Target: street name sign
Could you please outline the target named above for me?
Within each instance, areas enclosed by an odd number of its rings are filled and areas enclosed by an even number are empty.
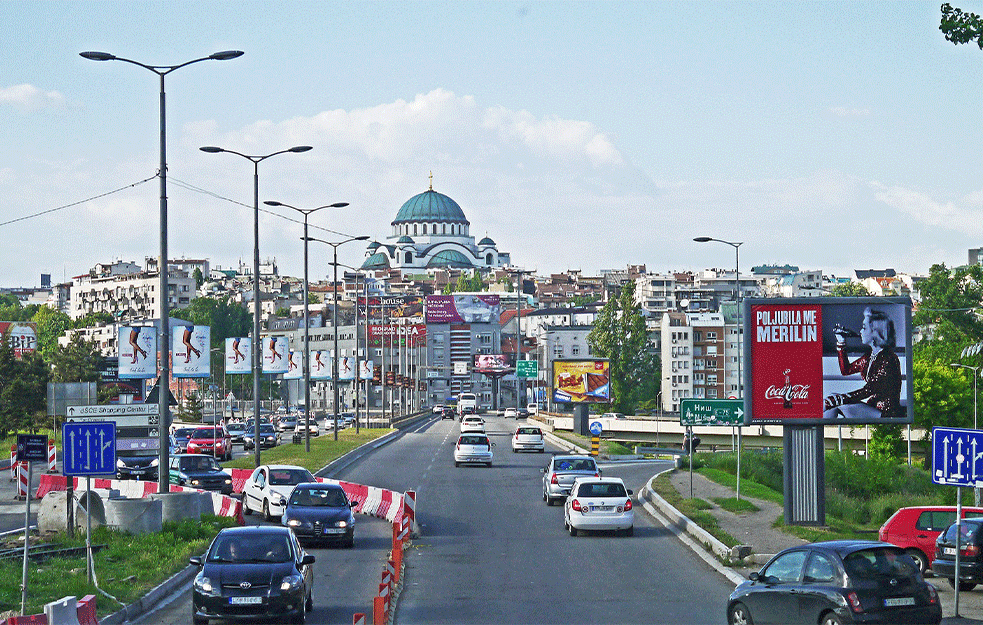
[[[152,415],[135,415],[115,416],[107,417],[103,416],[99,417],[88,416],[80,417],[67,417],[66,422],[96,422],[113,421],[120,427],[139,427],[146,428],[151,426],[156,427],[159,425],[159,419],[157,414]]]
[[[100,417],[109,418],[119,416],[148,415],[159,415],[159,404],[109,404],[107,405],[92,405],[68,406],[66,416],[70,418],[75,417]]]
[[[682,399],[680,407],[680,424],[686,426],[745,426],[744,400],[716,399]]]
[[[18,434],[17,438],[16,459],[17,462],[48,462],[48,439],[47,435],[22,434]]]
[[[516,363],[516,376],[520,378],[538,378],[538,361],[534,360],[518,360]]]
[[[111,421],[97,422],[69,423],[63,424],[63,476],[90,476],[116,474],[116,424]]]

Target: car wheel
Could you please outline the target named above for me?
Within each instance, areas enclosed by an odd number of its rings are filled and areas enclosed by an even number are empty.
[[[959,591],[967,591],[971,590],[976,587],[977,584],[973,582],[959,582],[958,587]],[[949,585],[955,588],[956,586],[956,581],[952,578],[948,578]]]
[[[575,537],[578,535],[578,531],[572,524],[568,524],[568,530],[571,537]]]
[[[928,569],[928,560],[924,553],[921,550],[912,548],[905,551],[915,562],[919,569],[920,573],[925,574]]]
[[[730,609],[728,613],[728,625],[753,625],[753,620],[747,606],[741,603],[735,603]]]
[[[248,500],[244,493],[242,499],[242,505],[243,515],[246,516],[251,515],[252,511],[248,505]]]
[[[266,521],[272,521],[272,516],[270,512],[269,505],[269,500],[264,498],[263,507],[263,516]]]
[[[459,468],[460,466],[460,462],[456,461],[455,461],[454,465]]]
[[[625,531],[625,535],[626,537],[630,537],[634,536],[634,530],[633,526],[628,528]]]
[[[843,625],[843,621],[833,612],[829,612],[824,615],[820,621],[820,625]]]
[[[314,607],[312,595],[312,591],[309,591],[305,607],[305,611],[312,611]]]

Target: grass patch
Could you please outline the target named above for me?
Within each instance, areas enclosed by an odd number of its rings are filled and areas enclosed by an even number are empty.
[[[338,431],[338,441],[334,440],[333,432],[310,438],[311,451],[307,454],[305,444],[285,443],[269,449],[262,450],[261,456],[263,464],[289,464],[303,467],[313,472],[318,471],[334,460],[362,445],[375,440],[396,430],[389,428],[361,428],[357,435],[353,427]],[[251,469],[255,467],[253,453],[223,464],[227,468]]]
[[[713,501],[722,508],[736,514],[746,513],[747,512],[756,512],[760,510],[760,508],[746,499],[726,498],[714,498]]]
[[[783,504],[783,494],[774,490],[767,486],[758,483],[742,475],[741,486],[742,501],[745,496],[779,504]],[[737,485],[736,474],[729,473],[720,469],[706,467],[698,470],[700,474],[717,483],[735,489]]]
[[[706,510],[714,506],[698,498],[684,499],[671,483],[669,477],[670,473],[663,473],[651,481],[651,488],[685,516],[694,522],[713,536],[731,548],[741,543],[720,528],[716,518]]]
[[[103,527],[93,529],[92,543],[108,545],[94,555],[95,576],[100,588],[124,604],[132,603],[186,566],[190,556],[203,553],[210,541],[221,529],[236,524],[233,518],[203,515],[200,521],[165,522],[162,532],[136,536]],[[69,596],[82,597],[89,594],[99,595],[97,606],[100,619],[122,608],[99,593],[95,586],[86,582],[85,553],[77,556],[51,558],[42,562],[29,562],[26,614],[41,614],[45,604]],[[0,612],[14,610],[19,612],[23,562],[20,557],[0,562]],[[42,538],[44,543],[62,547],[81,547],[85,545],[85,535],[78,535],[72,540],[65,532]]]

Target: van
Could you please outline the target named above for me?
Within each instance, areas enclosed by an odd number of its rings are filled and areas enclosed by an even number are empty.
[[[936,540],[940,533],[947,529],[956,520],[956,506],[919,506],[902,508],[895,512],[879,529],[879,540],[893,544],[905,550],[915,561],[923,573],[931,567],[935,558]],[[963,518],[983,517],[983,508],[963,506],[962,511]]]

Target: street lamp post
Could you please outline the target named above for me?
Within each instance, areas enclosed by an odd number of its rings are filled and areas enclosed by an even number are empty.
[[[170,348],[169,340],[168,239],[166,177],[166,108],[165,75],[185,66],[207,60],[231,60],[243,55],[242,51],[229,50],[215,53],[180,64],[171,66],[149,65],[103,52],[87,51],[79,53],[84,58],[96,61],[120,61],[139,66],[158,75],[160,84],[159,105],[159,172],[160,184],[159,229],[160,255],[158,263],[159,279],[159,312],[161,328],[159,350],[160,355],[159,400],[159,416],[160,422],[158,472],[158,492],[164,493],[169,491],[168,459],[169,449],[169,396],[170,364],[168,356]]]
[[[963,368],[973,371],[974,391],[974,411],[973,428],[978,429],[978,420],[977,381],[981,367],[976,367],[955,363],[950,363],[950,367]],[[974,500],[975,506],[979,507],[981,499],[979,487],[974,487]]]
[[[333,418],[334,440],[338,440],[339,381],[338,376],[338,315],[337,270],[338,266],[337,251],[338,247],[348,242],[369,240],[369,236],[364,235],[356,237],[352,237],[339,242],[332,242],[305,236],[305,240],[317,241],[332,246],[333,250],[333,313],[333,331],[334,351],[332,361],[332,376],[334,388],[333,399],[334,414]]]
[[[358,279],[361,275],[363,280],[364,298],[366,309],[366,320],[364,324],[365,330],[364,342],[367,351],[368,345],[368,337],[367,333],[368,319],[367,276],[363,276],[361,270],[352,267],[343,263],[338,263],[338,265],[352,271],[355,275],[356,311],[355,319],[356,323],[355,340],[355,363],[356,377],[353,385],[354,389],[356,434],[360,433],[360,416],[359,393],[358,386],[361,381],[360,376],[361,372],[359,352],[358,333],[359,320],[358,293]],[[366,407],[368,412],[368,393],[366,390]]]
[[[254,439],[255,444],[254,455],[256,468],[261,465],[261,453],[259,441],[259,430],[261,399],[260,386],[262,371],[260,333],[260,318],[261,314],[260,297],[259,215],[259,184],[258,167],[259,163],[273,156],[289,152],[300,153],[311,150],[312,146],[297,146],[263,155],[248,155],[235,151],[213,146],[204,146],[199,149],[207,153],[218,153],[225,152],[242,157],[252,162],[254,166],[254,306],[254,322],[252,343],[254,400]]]
[[[517,285],[516,292],[516,369],[522,354],[521,347],[521,302],[523,281],[522,276],[531,272],[519,269],[507,273],[516,276]],[[520,379],[516,370],[516,410],[519,411],[521,405],[520,398]]]
[[[303,209],[276,201],[265,201],[265,205],[290,208],[303,214],[304,220],[304,290],[303,294],[304,312],[304,352],[302,361],[304,373],[305,419],[311,419],[310,401],[309,397],[310,387],[309,354],[310,350],[309,331],[309,310],[308,306],[309,292],[308,269],[308,217],[312,213],[325,208],[342,208],[349,205],[345,201],[309,209]],[[310,428],[305,423],[305,452],[310,452]]]
[[[733,247],[735,251],[735,298],[738,316],[737,323],[738,379],[737,388],[739,397],[743,399],[742,359],[743,361],[742,343],[743,317],[741,307],[741,295],[739,261],[739,249],[743,242],[734,242],[708,237],[695,237],[693,241],[702,243],[711,242],[719,242]],[[742,428],[739,424],[738,429],[736,490],[736,499],[740,501],[740,459],[742,448]]]

